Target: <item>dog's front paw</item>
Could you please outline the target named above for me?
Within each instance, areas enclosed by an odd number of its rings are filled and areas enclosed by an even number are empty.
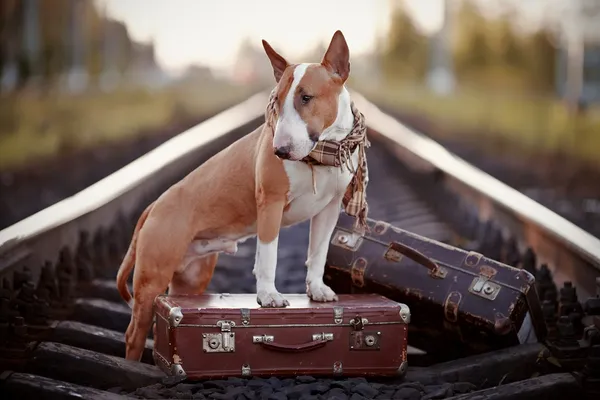
[[[314,301],[322,302],[337,301],[338,297],[334,291],[322,281],[314,281],[307,284],[307,294],[309,298]]]
[[[263,291],[259,291],[257,294],[257,302],[261,307],[268,308],[277,308],[286,307],[290,305],[288,301],[279,293],[275,291],[271,292]]]

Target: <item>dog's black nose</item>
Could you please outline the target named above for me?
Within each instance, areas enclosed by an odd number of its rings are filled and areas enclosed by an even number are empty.
[[[289,151],[290,153],[290,146],[282,146],[284,147],[280,147],[274,148],[274,152],[276,156],[282,159],[288,159],[290,156]]]

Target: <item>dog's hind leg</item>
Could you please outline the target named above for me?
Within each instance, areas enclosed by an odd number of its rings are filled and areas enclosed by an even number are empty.
[[[141,231],[138,243],[137,258],[133,276],[133,303],[131,320],[126,332],[126,359],[139,361],[143,351],[147,334],[153,322],[153,304],[156,297],[166,291],[175,272],[184,258],[186,246],[181,244],[188,240],[183,233],[179,232],[175,229],[165,229],[172,234],[164,237],[155,233],[160,231],[154,226],[157,222],[149,220]]]
[[[169,286],[169,295],[185,294],[196,295],[204,293],[211,280],[217,263],[218,253],[214,253],[201,257],[196,257],[192,260],[181,270],[174,273],[172,280]]]
[[[130,323],[126,331],[125,337],[126,341],[126,359],[131,360],[139,361],[143,351],[147,334],[153,322],[153,304],[156,297],[166,291],[169,283],[169,274],[165,272],[151,278],[146,276],[141,276],[136,277],[135,274],[141,271],[140,276],[145,271],[137,268],[134,272],[133,299],[132,314]]]

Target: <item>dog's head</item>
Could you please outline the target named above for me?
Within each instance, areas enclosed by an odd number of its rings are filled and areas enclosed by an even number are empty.
[[[319,140],[340,140],[351,130],[353,120],[348,93],[344,86],[350,72],[349,51],[344,35],[338,29],[333,36],[321,63],[290,64],[264,40],[262,42],[266,53],[272,65],[276,82],[277,101],[275,105],[279,115],[276,125],[273,141],[274,153],[282,159],[299,160],[307,156]]]

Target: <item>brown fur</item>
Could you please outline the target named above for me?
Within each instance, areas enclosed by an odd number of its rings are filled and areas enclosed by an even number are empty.
[[[117,275],[117,287],[124,300],[129,302],[131,297],[126,284],[127,278],[134,266],[132,318],[126,332],[126,359],[140,360],[146,336],[151,324],[154,298],[168,288],[170,294],[179,293],[198,294],[203,293],[212,278],[218,255],[213,253],[196,260],[185,269],[181,267],[190,243],[197,239],[240,238],[256,234],[261,242],[271,242],[279,233],[283,214],[289,205],[286,200],[291,184],[281,161],[273,152],[273,131],[264,124],[215,155],[167,190],[142,213],[135,228],[130,246]],[[316,67],[303,80],[302,89],[318,94],[311,106],[301,110],[301,115],[312,126],[320,131],[335,120],[337,105],[337,95],[345,79],[337,77],[340,67],[328,59],[329,49],[321,66]],[[294,68],[263,41],[264,48],[273,66],[281,103],[290,87]],[[332,42],[340,40],[337,32]]]
[[[202,293],[209,284],[217,259],[216,253],[200,259],[201,264],[194,266],[202,276],[195,285],[188,285],[178,269],[189,245],[195,239],[209,239],[239,235],[241,231],[249,234],[258,233],[260,240],[269,241],[278,233],[282,210],[285,204],[289,183],[280,159],[272,153],[272,132],[263,125],[215,155],[165,192],[143,212],[136,226],[130,247],[117,275],[117,286],[125,301],[129,301],[130,297],[126,284],[128,274],[135,264],[133,287],[134,298],[132,320],[126,334],[128,359],[139,359],[143,346],[143,339],[150,326],[152,318],[152,303],[157,295],[164,292],[171,282],[171,292],[185,292]],[[257,222],[256,231],[251,228]]]

